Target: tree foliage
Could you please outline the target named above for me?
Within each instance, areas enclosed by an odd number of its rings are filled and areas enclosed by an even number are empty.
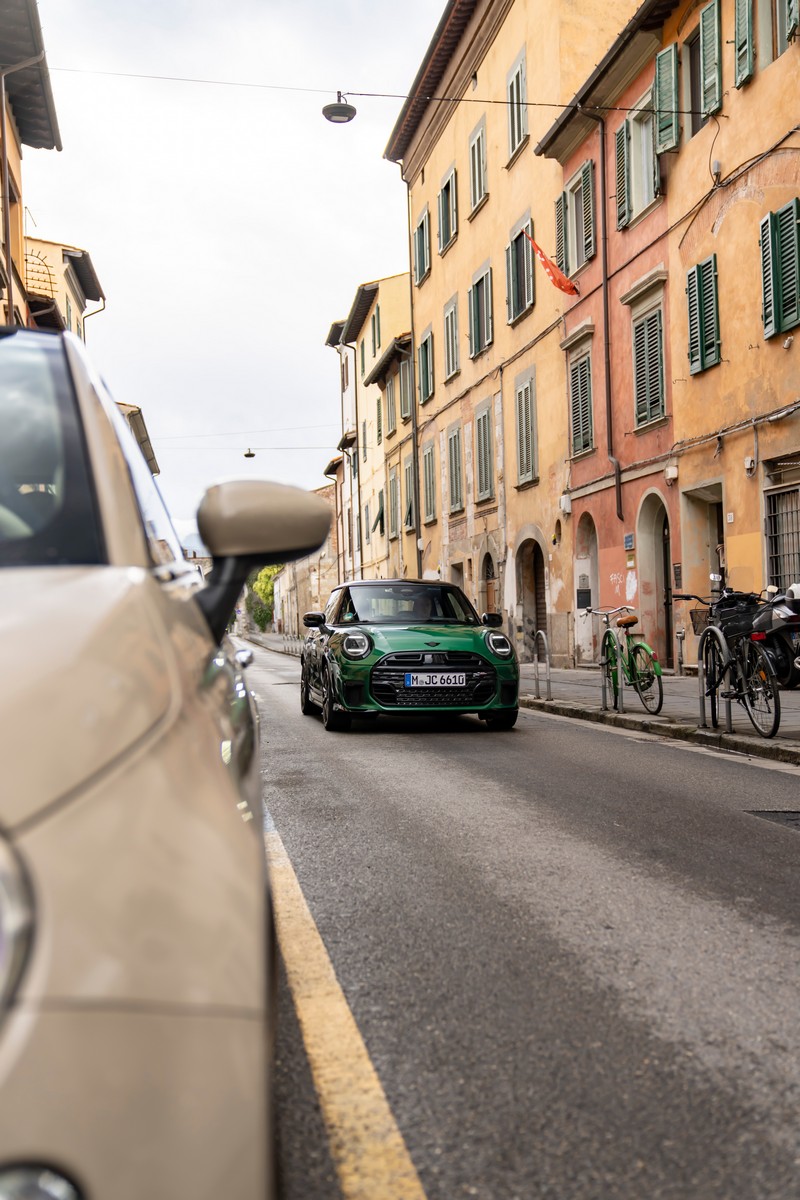
[[[263,632],[272,621],[274,592],[274,578],[281,569],[281,565],[271,565],[252,571],[247,580],[245,600],[245,606],[250,616],[259,629]]]

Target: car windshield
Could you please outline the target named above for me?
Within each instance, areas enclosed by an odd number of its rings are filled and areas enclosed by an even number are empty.
[[[421,623],[456,623],[472,625],[480,624],[477,614],[460,590],[448,585],[399,584],[379,584],[345,589],[338,617],[339,623],[385,624],[402,625]]]
[[[102,545],[90,483],[81,427],[65,361],[62,343],[57,337],[10,329],[0,332],[0,546],[0,566],[30,566],[72,564],[95,564],[102,561]]]

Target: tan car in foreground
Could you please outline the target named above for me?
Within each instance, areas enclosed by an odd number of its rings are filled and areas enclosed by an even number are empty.
[[[259,1200],[271,1196],[273,1171],[269,1105],[274,953],[261,829],[257,727],[241,668],[224,635],[245,577],[254,565],[307,553],[323,541],[329,525],[328,505],[308,493],[263,482],[222,483],[206,492],[197,522],[216,565],[206,585],[184,559],[151,474],[128,428],[75,338],[0,327],[0,1197],[4,1200]]]

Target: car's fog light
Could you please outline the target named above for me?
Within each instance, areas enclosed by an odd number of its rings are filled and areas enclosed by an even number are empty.
[[[371,644],[370,640],[364,633],[357,631],[350,631],[343,637],[342,650],[346,657],[353,659],[359,659],[364,658],[371,652]]]
[[[74,1185],[60,1174],[47,1168],[39,1167],[15,1167],[0,1170],[0,1200],[80,1200],[80,1194]]]

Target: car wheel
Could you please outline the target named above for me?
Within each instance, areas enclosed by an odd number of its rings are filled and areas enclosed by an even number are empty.
[[[487,717],[486,722],[489,729],[497,731],[510,730],[516,725],[518,717],[518,709],[510,713],[505,713]]]
[[[344,731],[350,728],[351,720],[349,715],[334,710],[334,692],[330,672],[326,669],[322,682],[323,697],[322,710],[322,719],[324,727],[327,731]]]
[[[305,664],[303,664],[301,673],[300,692],[300,704],[302,715],[311,715],[317,712],[319,708],[310,700],[310,689],[307,669]]]

